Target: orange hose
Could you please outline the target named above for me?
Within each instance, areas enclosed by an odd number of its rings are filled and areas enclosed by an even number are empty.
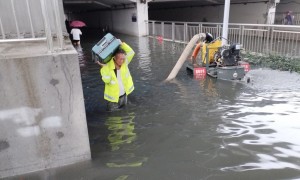
[[[198,43],[195,48],[192,54],[192,58],[195,59],[198,54],[201,47],[201,43]]]

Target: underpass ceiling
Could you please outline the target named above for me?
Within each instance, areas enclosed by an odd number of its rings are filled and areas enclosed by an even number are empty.
[[[149,9],[154,9],[152,10],[159,9],[166,9],[181,8],[192,7],[211,6],[224,5],[225,0],[154,0],[149,3]],[[266,3],[270,0],[231,0],[230,3],[233,4],[242,4],[255,3],[259,3],[263,2]]]
[[[69,13],[74,12],[97,11],[101,11],[115,9],[123,9],[135,7],[135,2],[138,1],[146,1],[144,0],[63,0],[65,12]],[[223,5],[225,1],[226,0],[147,0],[148,2],[149,10],[161,9],[180,8],[193,7],[206,6],[210,6]],[[242,4],[253,3],[264,2],[266,3],[270,0],[231,0],[231,4]]]
[[[118,9],[134,7],[135,5],[136,0],[63,0],[64,8],[66,13],[75,12],[94,11],[108,10],[113,9]]]

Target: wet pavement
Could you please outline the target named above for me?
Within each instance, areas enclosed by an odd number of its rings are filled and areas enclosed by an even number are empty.
[[[218,80],[207,77],[203,79],[193,79],[183,67],[175,80],[168,83],[163,82],[172,69],[183,50],[183,46],[145,37],[137,37],[117,35],[121,40],[126,42],[135,50],[136,54],[129,67],[135,83],[135,91],[129,95],[129,105],[124,109],[114,112],[106,112],[103,96],[104,85],[100,78],[98,66],[91,61],[91,48],[101,37],[86,37],[78,51],[80,62],[90,143],[92,154],[92,160],[68,166],[32,173],[9,179],[85,179],[118,180],[134,180],[138,179],[149,180],[177,180],[203,179],[207,180],[260,179],[295,179],[300,178],[300,111],[300,74],[256,68],[249,72],[251,83],[247,84]]]

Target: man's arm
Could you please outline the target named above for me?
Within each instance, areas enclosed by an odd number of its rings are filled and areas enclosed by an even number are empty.
[[[127,44],[125,42],[121,42],[123,43],[120,45],[121,50],[122,48],[126,53],[126,63],[129,64],[134,56],[135,54],[135,53],[131,47]]]

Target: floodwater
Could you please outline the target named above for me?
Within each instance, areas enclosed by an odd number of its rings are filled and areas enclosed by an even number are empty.
[[[117,180],[196,180],[203,179],[207,180],[260,179],[296,179],[300,177],[300,77],[298,73],[283,72],[266,69],[255,68],[247,74],[252,81],[248,84],[218,80],[207,77],[203,79],[194,79],[183,67],[175,79],[167,84],[163,82],[173,68],[183,49],[182,45],[163,42],[146,37],[116,36],[126,42],[135,50],[136,54],[129,67],[135,83],[135,91],[129,95],[129,105],[124,109],[114,112],[106,112],[103,96],[104,85],[99,74],[99,67],[91,61],[91,48],[101,38],[94,36],[82,41],[81,48],[77,48],[79,55],[92,158],[92,160],[69,166],[48,170],[17,177],[25,179],[82,179]]]

